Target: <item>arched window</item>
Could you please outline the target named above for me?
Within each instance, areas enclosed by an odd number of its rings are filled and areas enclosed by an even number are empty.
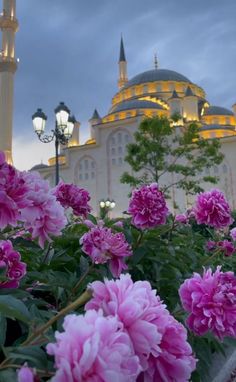
[[[130,136],[127,134],[125,134],[125,141],[126,143],[130,142]]]
[[[223,172],[223,173],[227,173],[228,172],[228,168],[226,164],[223,164],[222,168]]]
[[[75,180],[76,182],[85,181],[89,181],[96,178],[96,164],[94,160],[94,159],[89,156],[84,156],[78,161],[76,166],[75,167]]]
[[[126,155],[126,144],[130,142],[131,141],[131,137],[127,130],[123,132],[120,128],[119,130],[112,133],[110,137],[108,139],[108,152],[110,157],[109,160],[112,166],[120,166],[124,164],[124,158]]]

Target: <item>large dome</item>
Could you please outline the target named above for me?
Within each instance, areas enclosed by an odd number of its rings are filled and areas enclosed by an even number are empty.
[[[230,110],[223,107],[217,106],[209,106],[211,107],[205,108],[203,116],[211,115],[223,115],[234,116],[234,113]]]
[[[162,106],[161,105],[154,102],[143,100],[132,100],[128,101],[125,101],[119,104],[112,108],[111,113],[134,109],[153,109],[164,110]]]
[[[171,70],[165,69],[155,69],[147,71],[146,71],[137,75],[130,80],[125,84],[125,88],[135,85],[138,85],[144,83],[159,81],[171,81],[184,82],[191,83],[191,82],[188,78],[177,72]]]

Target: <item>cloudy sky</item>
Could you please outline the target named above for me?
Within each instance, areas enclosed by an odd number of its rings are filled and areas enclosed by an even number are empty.
[[[33,132],[31,117],[37,108],[41,107],[48,116],[47,130],[54,126],[54,109],[60,101],[64,101],[82,124],[81,137],[83,142],[89,135],[88,120],[96,107],[101,115],[106,114],[111,103],[111,99],[117,90],[118,60],[120,37],[122,32],[124,38],[129,78],[139,73],[153,68],[153,56],[156,51],[160,67],[175,70],[186,76],[191,80],[204,88],[210,103],[230,108],[236,100],[236,0],[230,0],[73,0],[17,0],[17,16],[21,25],[16,40],[16,50],[20,63],[15,79],[14,134],[14,163],[20,169],[28,169],[37,163],[44,162],[55,152],[52,144],[47,145],[39,142]]]

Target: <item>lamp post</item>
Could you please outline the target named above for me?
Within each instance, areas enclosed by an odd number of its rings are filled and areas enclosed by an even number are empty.
[[[104,200],[104,199],[99,202],[100,209],[100,213],[101,217],[102,218],[104,219],[109,211],[115,208],[116,204],[114,200],[110,201],[109,199]]]
[[[32,118],[34,130],[38,137],[41,142],[45,143],[49,143],[55,139],[55,160],[56,158],[55,167],[55,182],[57,186],[59,179],[59,144],[66,145],[72,136],[74,125],[76,121],[74,117],[70,116],[70,111],[66,105],[62,101],[57,108],[56,106],[55,113],[56,117],[55,122],[55,127],[52,131],[52,135],[48,135],[44,134],[47,117],[43,111],[39,109],[33,114]]]

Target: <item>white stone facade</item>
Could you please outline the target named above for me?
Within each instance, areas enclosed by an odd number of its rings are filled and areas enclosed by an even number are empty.
[[[236,208],[236,134],[235,130],[236,124],[236,105],[233,106],[233,111],[217,106],[212,106],[207,100],[204,90],[184,76],[174,71],[156,68],[139,74],[128,81],[126,60],[124,51],[123,40],[121,46],[119,68],[119,90],[112,99],[112,105],[107,115],[100,117],[96,109],[90,121],[90,138],[84,145],[80,145],[78,135],[76,141],[73,136],[69,146],[63,149],[61,159],[63,163],[60,167],[60,177],[64,182],[76,184],[87,189],[90,193],[93,212],[99,215],[99,201],[108,198],[116,202],[116,206],[112,212],[112,216],[122,216],[128,205],[129,186],[120,183],[120,177],[126,171],[131,172],[129,166],[124,160],[126,153],[126,144],[134,140],[133,136],[143,118],[157,115],[169,117],[176,111],[180,114],[180,125],[194,121],[199,124],[200,135],[205,139],[217,138],[221,140],[222,148],[225,158],[222,164],[205,170],[207,175],[212,175],[220,177],[218,187],[224,191],[233,208]],[[181,191],[172,186],[171,193],[171,198],[168,203],[171,209],[177,204],[181,212],[191,205],[192,201]],[[32,170],[38,170],[44,178],[48,179],[52,185],[55,183],[53,159],[49,161],[50,166],[40,165],[35,166]],[[165,179],[164,183],[174,183],[174,179]],[[213,186],[208,184],[203,186],[206,189]]]

